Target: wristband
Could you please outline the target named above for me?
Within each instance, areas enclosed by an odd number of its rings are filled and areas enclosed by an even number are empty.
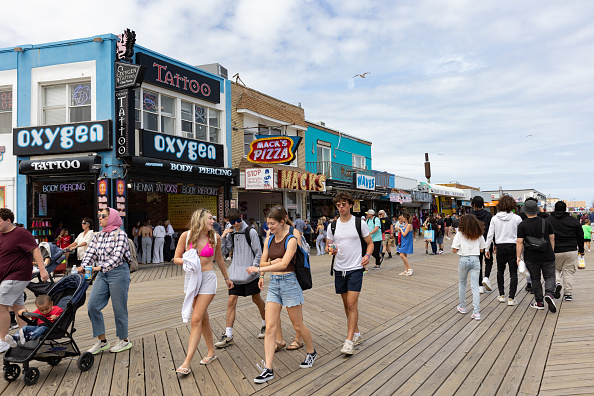
[[[365,256],[367,256],[368,258],[372,257],[368,254],[365,254]]]
[[[258,277],[262,279],[265,277],[263,276]]]
[[[229,280],[228,276],[227,278],[224,278],[224,280]]]

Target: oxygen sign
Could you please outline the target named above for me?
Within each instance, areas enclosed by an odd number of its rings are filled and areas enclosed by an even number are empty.
[[[277,164],[284,163],[288,163],[294,160],[295,157],[296,145],[291,137],[279,136],[274,137],[267,137],[254,140],[250,145],[250,151],[247,158],[249,162],[256,163]]]

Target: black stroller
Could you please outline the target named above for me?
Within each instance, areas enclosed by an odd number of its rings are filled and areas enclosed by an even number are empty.
[[[63,309],[63,314],[53,323],[41,315],[27,312],[20,316],[29,324],[34,326],[38,318],[50,328],[41,338],[28,341],[23,345],[19,342],[16,348],[12,348],[5,352],[3,367],[5,380],[10,381],[16,380],[22,371],[17,363],[23,364],[24,380],[27,385],[33,385],[38,381],[40,374],[38,368],[29,366],[30,361],[35,360],[46,362],[54,367],[64,358],[79,356],[77,364],[81,371],[88,371],[94,365],[94,357],[90,352],[81,353],[73,338],[76,310],[85,303],[88,284],[83,275],[79,274],[70,274],[51,286],[47,293],[52,299],[55,305]],[[46,293],[45,291],[33,292],[37,295]]]

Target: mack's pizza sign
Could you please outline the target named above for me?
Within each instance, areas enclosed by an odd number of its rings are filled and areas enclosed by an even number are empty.
[[[295,153],[301,139],[300,137],[292,136],[270,136],[266,137],[260,137],[250,143],[250,151],[247,157],[248,161],[254,163],[277,164],[289,163],[295,159]]]

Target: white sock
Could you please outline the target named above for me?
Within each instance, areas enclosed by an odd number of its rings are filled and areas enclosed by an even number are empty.
[[[266,324],[265,320],[262,319],[262,326],[266,326]]]
[[[354,344],[353,343],[353,341],[346,339],[345,342],[350,345]]]
[[[228,337],[232,337],[233,335],[233,328],[231,327],[226,327],[226,336]]]
[[[359,332],[353,334],[356,336],[361,336],[361,333]]]

